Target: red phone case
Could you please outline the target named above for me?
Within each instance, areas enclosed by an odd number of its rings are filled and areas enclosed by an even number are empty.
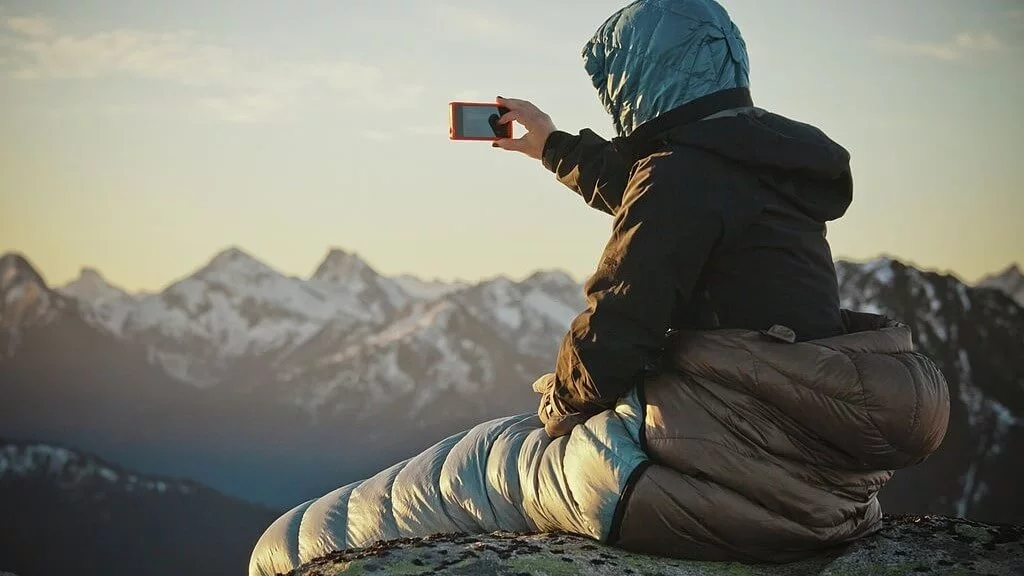
[[[513,127],[511,122],[505,125],[507,128],[507,135],[500,137],[475,137],[457,136],[460,127],[458,117],[456,111],[458,107],[472,106],[487,107],[496,107],[497,103],[467,102],[454,101],[449,103],[449,114],[450,118],[449,129],[449,135],[451,140],[477,141],[493,141],[502,138],[513,138]]]

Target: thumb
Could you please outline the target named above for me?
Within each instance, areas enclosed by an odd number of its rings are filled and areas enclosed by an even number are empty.
[[[583,424],[588,420],[588,415],[580,413],[571,413],[571,414],[555,416],[548,419],[545,423],[545,430],[549,437],[554,438],[569,435],[576,426]]]
[[[534,392],[542,395],[551,390],[554,384],[554,375],[549,373],[544,375],[539,378],[531,385]]]

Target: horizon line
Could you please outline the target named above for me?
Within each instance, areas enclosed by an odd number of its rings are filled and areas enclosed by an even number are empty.
[[[304,275],[289,274],[267,263],[239,245],[232,243],[216,251],[201,264],[195,266],[185,273],[174,276],[155,289],[128,290],[109,278],[100,268],[92,265],[83,265],[78,268],[78,275],[62,283],[47,280],[46,275],[41,269],[24,251],[13,249],[0,253],[0,261],[12,256],[21,258],[43,281],[47,287],[56,290],[80,279],[87,272],[95,273],[106,284],[131,295],[159,294],[180,282],[194,276],[220,258],[236,253],[284,277],[310,282],[318,269],[336,252],[340,252],[361,262],[380,277],[392,279],[411,278],[424,282],[452,285],[474,285],[505,278],[519,284],[535,275],[545,273],[562,273],[578,285],[584,283],[587,278],[579,278],[564,268],[552,267],[539,267],[518,277],[505,273],[481,276],[477,279],[428,277],[412,273],[385,274],[380,272],[356,250],[347,249],[335,244],[327,244],[325,255],[311,273]],[[1012,261],[1000,269],[988,272],[972,282],[953,270],[919,265],[911,258],[901,257],[885,252],[881,252],[873,256],[864,258],[833,256],[833,263],[843,262],[862,265],[882,261],[895,262],[920,271],[953,277],[965,285],[974,286],[983,280],[1021,267],[1021,261]]]

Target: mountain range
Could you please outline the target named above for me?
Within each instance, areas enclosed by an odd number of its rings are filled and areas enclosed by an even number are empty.
[[[472,283],[449,283],[381,275],[356,254],[333,248],[309,278],[281,274],[237,248],[230,248],[156,294],[129,294],[88,268],[70,284],[51,288],[23,255],[7,254],[0,261],[0,434],[74,444],[145,472],[196,478],[226,493],[283,508],[376,471],[480,420],[536,409],[532,380],[552,368],[557,347],[572,318],[584,307],[582,284],[561,271],[541,271],[522,279],[499,277]],[[1014,267],[982,285],[970,286],[952,276],[919,270],[892,258],[836,263],[844,306],[886,314],[910,324],[923,351],[938,361],[949,381],[953,400],[950,431],[940,452],[923,465],[899,474],[882,495],[888,511],[960,515],[992,521],[1024,521],[1024,508],[1015,492],[1024,479],[1013,458],[1024,446],[1024,310],[1014,297],[1024,277]]]
[[[219,489],[278,506],[376,470],[384,462],[409,455],[458,430],[484,419],[536,409],[531,381],[552,366],[558,339],[583,301],[580,286],[563,272],[545,271],[516,282],[504,276],[465,286],[381,276],[355,255],[332,249],[310,279],[283,276],[238,249],[227,249],[187,277],[156,294],[132,295],[107,284],[96,271],[87,271],[67,286],[51,289],[25,257],[11,253],[0,259],[0,392],[0,433],[54,442],[69,442],[145,471],[198,478]]]
[[[0,572],[7,569],[21,576],[64,574],[115,576],[143,573],[156,576],[185,574],[219,576],[244,573],[254,542],[278,512],[221,494],[192,481],[145,476],[68,447],[0,438],[0,508],[5,528],[0,539]]]

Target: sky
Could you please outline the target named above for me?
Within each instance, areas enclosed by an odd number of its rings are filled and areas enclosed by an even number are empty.
[[[502,274],[518,278],[538,269],[561,268],[582,279],[592,274],[610,232],[611,218],[588,207],[534,160],[481,143],[448,141],[448,101],[491,100],[497,95],[532,100],[566,132],[589,127],[610,138],[613,128],[583,69],[580,49],[604,20],[626,2],[605,0],[472,0],[217,0],[0,0],[0,252],[23,253],[53,286],[67,282],[88,265],[128,290],[159,290],[233,245],[289,275],[308,276],[332,246],[356,252],[382,273],[471,280]],[[756,105],[817,126],[851,151],[855,185],[853,205],[843,219],[830,225],[829,236],[835,257],[862,260],[885,254],[971,281],[1024,259],[1024,174],[1024,4],[1019,0],[831,0],[723,0],[747,41]]]

